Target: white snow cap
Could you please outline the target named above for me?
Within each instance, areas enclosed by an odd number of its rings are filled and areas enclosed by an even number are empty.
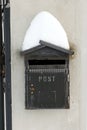
[[[40,44],[39,41],[42,40],[48,42],[52,44],[63,48],[68,50],[70,49],[66,33],[63,28],[59,21],[52,15],[48,12],[45,11],[41,12],[37,15],[36,16],[32,21],[31,24],[26,33],[22,47],[22,51],[24,51],[34,47]]]

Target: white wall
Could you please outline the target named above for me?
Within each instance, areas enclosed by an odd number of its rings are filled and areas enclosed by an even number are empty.
[[[12,80],[12,124],[13,130],[66,130],[87,130],[86,123],[87,119],[85,118],[87,114],[87,110],[86,91],[87,90],[86,85],[86,81],[87,74],[85,69],[86,67],[86,56],[87,54],[86,49],[87,45],[86,43],[87,39],[86,32],[87,34],[86,15],[87,9],[86,4],[87,4],[86,0],[47,0],[49,1],[43,0],[23,0],[25,1],[18,0],[14,0],[12,1],[11,2],[11,50]],[[70,58],[70,82],[71,80],[70,87],[70,109],[66,110],[67,109],[57,110],[25,110],[25,85],[24,64],[24,57],[21,56],[20,53],[21,48],[26,31],[29,26],[32,19],[38,12],[42,11],[45,10],[50,12],[55,16],[56,16],[66,30],[70,42],[70,46],[75,49],[75,56],[72,58]]]
[[[87,13],[86,15],[87,9],[87,1],[85,0],[83,1],[85,2],[81,1],[81,8],[82,6],[81,11],[81,16],[82,26],[81,25],[82,28],[81,38],[82,37],[81,41],[82,39],[81,43],[82,41],[81,48],[81,67],[82,65],[81,78],[82,82],[81,87],[81,120],[80,125],[81,123],[81,130],[82,130],[82,129],[87,130],[87,99],[86,101],[87,97],[87,21],[86,23],[87,19]]]

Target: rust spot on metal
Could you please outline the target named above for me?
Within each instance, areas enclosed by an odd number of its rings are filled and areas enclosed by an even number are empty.
[[[75,48],[77,48],[75,44],[74,43],[70,43],[70,51],[71,49],[74,53],[71,55],[70,56],[71,59],[75,58],[76,56],[77,49]]]

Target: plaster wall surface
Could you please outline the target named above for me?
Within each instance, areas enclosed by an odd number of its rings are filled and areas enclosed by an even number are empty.
[[[11,67],[12,81],[12,126],[13,130],[66,130],[87,130],[86,123],[87,119],[86,118],[87,112],[86,107],[87,109],[86,92],[87,88],[86,86],[87,82],[86,78],[87,76],[86,69],[86,62],[87,62],[86,58],[87,52],[86,53],[87,43],[86,45],[87,37],[86,35],[87,31],[86,18],[87,6],[86,8],[87,3],[86,0],[54,0],[36,0],[38,1],[32,0],[23,0],[25,1],[18,0],[14,0],[12,1],[11,2],[11,63],[12,69]],[[66,109],[46,110],[26,110],[25,107],[25,74],[24,61],[24,57],[20,55],[20,53],[25,34],[29,26],[31,21],[36,14],[40,12],[41,11],[48,11],[57,17],[57,18],[63,26],[68,36],[71,48],[75,49],[75,53],[74,57],[70,58],[70,109]]]

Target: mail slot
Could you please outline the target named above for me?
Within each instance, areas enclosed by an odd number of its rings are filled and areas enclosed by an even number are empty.
[[[55,49],[55,48],[48,45],[51,45],[46,43],[45,45],[41,45],[34,48],[27,50],[29,51],[24,52],[25,62],[25,108],[28,109],[46,109],[69,108],[70,105],[69,100],[69,81],[70,83],[69,76],[69,53],[71,53],[71,52],[64,49],[59,48]]]

